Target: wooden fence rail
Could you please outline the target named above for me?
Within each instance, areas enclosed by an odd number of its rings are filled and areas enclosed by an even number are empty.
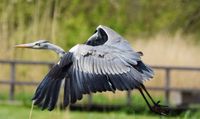
[[[54,63],[50,62],[45,62],[27,61],[14,61],[0,60],[0,64],[6,64],[10,66],[10,80],[4,80],[0,79],[0,84],[6,85],[10,85],[9,97],[10,101],[12,101],[14,100],[15,88],[16,85],[36,85],[40,82],[27,82],[17,81],[16,78],[16,65],[41,65],[48,66],[50,69]],[[162,70],[165,71],[165,79],[164,77],[165,82],[164,87],[147,87],[147,89],[152,90],[159,91],[163,91],[165,95],[164,94],[165,100],[165,104],[169,105],[170,93],[172,91],[192,91],[196,92],[200,91],[200,89],[192,88],[174,88],[170,87],[171,83],[171,72],[175,70],[195,71],[200,71],[200,68],[190,67],[183,67],[165,66],[153,66],[151,67],[158,70]],[[127,91],[127,100],[126,104],[129,105],[131,104],[131,91]],[[88,95],[88,104],[92,104],[92,95]]]

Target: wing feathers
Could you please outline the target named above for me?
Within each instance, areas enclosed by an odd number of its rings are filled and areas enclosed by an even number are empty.
[[[51,91],[53,90],[49,89],[51,90],[48,90],[43,104],[42,105],[42,110],[46,109],[47,108],[50,101],[51,96],[50,98],[51,94]]]
[[[60,89],[61,81],[57,80],[55,82],[54,88],[52,88],[51,100],[50,101],[48,108],[49,111],[53,110],[55,106],[58,99],[58,97]]]
[[[67,54],[63,56],[63,61],[61,58],[61,61],[57,64],[55,64],[39,85],[35,92],[35,94],[33,98],[32,99],[34,100],[34,104],[42,107],[42,109],[46,109],[48,106],[48,110],[53,110],[56,104],[58,98],[59,92],[61,85],[62,82],[66,75],[67,70],[68,72],[68,68],[72,63],[72,59],[71,61],[72,55],[71,53],[67,53]],[[66,60],[68,61],[64,61],[64,59]]]
[[[70,99],[70,80],[67,76],[65,79],[64,86],[64,97],[63,106],[65,107],[69,105]]]
[[[140,85],[143,81],[152,77],[153,75],[153,70],[142,62],[139,55],[135,55],[134,51],[130,52],[131,51],[119,51],[118,49],[107,46],[99,46],[93,47],[85,45],[78,45],[75,50],[70,50],[74,52],[68,52],[63,56],[58,64],[54,65],[47,75],[46,75],[44,79],[39,85],[37,89],[33,98],[35,101],[35,105],[42,106],[42,110],[48,108],[48,110],[54,110],[58,97],[62,81],[64,79],[64,96],[63,101],[64,107],[68,106],[70,103],[74,103],[78,100],[82,99],[82,95],[92,93],[106,91],[111,91],[115,92],[115,90],[130,90],[135,88]]]

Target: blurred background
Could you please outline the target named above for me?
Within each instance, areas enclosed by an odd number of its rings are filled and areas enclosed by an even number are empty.
[[[156,100],[161,100],[161,103],[169,105],[173,108],[173,113],[168,117],[161,117],[165,118],[190,119],[188,118],[198,119],[200,116],[199,106],[200,100],[200,90],[199,86],[200,82],[200,54],[200,0],[167,0],[163,1],[157,0],[72,0],[1,0],[0,5],[0,117],[3,119],[19,119],[28,118],[31,105],[31,98],[34,92],[38,82],[40,82],[48,71],[52,64],[59,60],[58,56],[50,51],[22,49],[16,49],[13,47],[17,44],[33,42],[39,39],[45,39],[64,48],[66,51],[76,44],[85,42],[93,33],[97,26],[101,24],[110,27],[126,38],[132,45],[136,51],[141,51],[145,54],[142,58],[144,62],[152,66],[155,70],[155,77],[150,81],[144,82]],[[65,110],[60,111],[58,107],[54,112],[42,111],[36,107],[34,107],[32,118],[43,119],[51,118],[58,119],[76,119],[80,118],[87,119],[98,119],[102,118],[117,119],[132,119],[161,118],[160,116],[151,113],[145,103],[138,91],[135,90],[131,92],[103,93],[98,93],[91,96],[85,96],[82,101],[78,101],[79,109],[75,106]],[[94,104],[98,105],[96,110],[92,108],[88,109],[88,105]],[[78,111],[75,109],[83,110],[85,111]],[[114,105],[114,111],[112,108]]]

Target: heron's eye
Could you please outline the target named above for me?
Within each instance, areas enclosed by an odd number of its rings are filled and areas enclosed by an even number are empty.
[[[40,46],[40,43],[36,43],[35,45]]]

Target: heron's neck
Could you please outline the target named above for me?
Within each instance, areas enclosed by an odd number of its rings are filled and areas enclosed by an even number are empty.
[[[66,53],[65,52],[62,48],[58,46],[53,44],[49,44],[49,48],[48,46],[49,49],[55,51],[60,57],[64,57],[62,56]]]

